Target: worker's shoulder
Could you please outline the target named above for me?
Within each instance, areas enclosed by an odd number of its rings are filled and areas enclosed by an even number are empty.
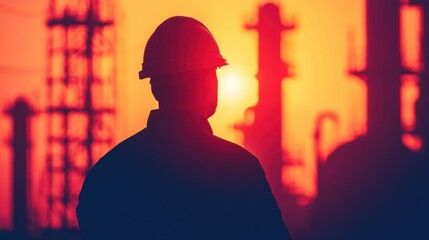
[[[94,168],[102,167],[113,167],[126,159],[129,159],[130,156],[139,154],[137,152],[141,147],[145,145],[143,142],[145,141],[146,129],[143,129],[119,143],[111,149],[103,156],[100,159],[95,165]]]
[[[210,149],[212,150],[207,154],[211,156],[207,158],[205,162],[210,162],[212,169],[218,169],[225,179],[236,179],[233,181],[240,179],[245,180],[254,179],[258,179],[265,174],[259,161],[251,152],[235,143],[229,141],[213,135]],[[228,178],[228,176],[233,176],[232,178]]]
[[[147,132],[148,132],[147,128],[146,128],[142,130],[122,141],[114,147],[111,151],[113,154],[117,152],[123,153],[124,152],[129,152],[137,149],[145,144],[145,142],[149,141],[149,139],[147,136]]]
[[[111,149],[103,156],[96,162],[89,172],[86,177],[84,186],[94,186],[94,184],[98,186],[101,185],[105,186],[114,179],[127,171],[130,168],[128,167],[130,156],[137,155],[136,148],[140,139],[144,138],[143,135],[145,135],[145,129],[144,129],[126,139],[119,143]]]
[[[224,139],[217,136],[213,135],[212,140],[214,144],[212,146],[218,151],[224,152],[228,154],[235,154],[235,155],[243,157],[243,158],[256,159],[256,157],[250,152],[248,150],[237,144]]]

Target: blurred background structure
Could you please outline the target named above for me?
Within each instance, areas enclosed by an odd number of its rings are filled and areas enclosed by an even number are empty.
[[[38,5],[43,11],[31,10],[28,6],[36,5],[22,0],[14,4],[0,1],[0,18],[1,30],[0,47],[0,100],[4,110],[0,120],[1,141],[6,142],[0,149],[0,239],[79,239],[75,211],[79,191],[85,175],[94,163],[112,146],[143,127],[150,109],[156,107],[147,82],[136,80],[145,43],[155,27],[170,15],[190,15],[205,23],[219,42],[221,51],[231,65],[219,71],[219,112],[210,120],[216,134],[246,147],[260,159],[293,239],[382,239],[386,238],[424,239],[429,236],[424,230],[428,222],[429,118],[429,44],[429,2],[424,0],[363,0],[341,3],[337,1],[245,1],[215,1],[203,3],[199,1],[178,4],[167,1],[126,1],[119,3],[112,0],[50,0]],[[36,76],[43,81],[38,85],[34,83]],[[38,31],[27,27],[36,24]]]
[[[8,111],[13,117],[14,129],[12,149],[14,153],[13,187],[14,191],[13,206],[13,238],[18,239],[36,238],[59,239],[75,239],[78,235],[78,227],[75,212],[79,192],[85,176],[93,165],[114,143],[115,129],[116,87],[116,44],[114,24],[114,2],[93,0],[75,2],[50,0],[47,21],[46,94],[46,106],[39,106],[45,118],[46,139],[45,160],[40,192],[36,197],[41,205],[37,206],[30,204],[31,186],[33,175],[28,169],[34,161],[28,153],[30,142],[30,116],[33,111],[25,101],[17,100],[14,108]],[[37,218],[30,218],[31,211],[38,211]]]
[[[25,99],[17,99],[12,107],[7,110],[7,113],[11,116],[13,123],[13,135],[11,144],[11,148],[13,149],[13,191],[13,222],[15,238],[18,239],[25,239],[29,237],[28,227],[29,219],[29,203],[31,199],[29,197],[29,177],[30,179],[29,170],[31,145],[30,141],[31,127],[31,118],[34,113],[34,111]]]
[[[283,62],[281,54],[282,42],[282,37],[288,36],[281,33],[290,31],[295,28],[295,24],[284,24],[280,14],[280,10],[279,6],[272,3],[268,3],[259,7],[258,14],[258,22],[253,24],[248,23],[244,26],[248,30],[254,30],[258,32],[258,70],[256,77],[258,80],[258,101],[256,105],[247,109],[245,113],[248,118],[252,118],[251,125],[236,125],[236,128],[241,130],[244,135],[243,143],[245,148],[249,150],[258,157],[265,171],[272,190],[280,204],[285,202],[282,179],[283,168],[288,159],[282,148],[282,128],[284,115],[282,109],[283,103],[282,82],[284,78],[292,77],[291,69],[288,63]]]
[[[427,204],[424,200],[426,194],[427,182],[422,181],[422,176],[427,174],[427,169],[423,170],[425,161],[419,158],[418,153],[424,155],[424,134],[416,136],[421,142],[418,151],[414,152],[405,146],[403,139],[406,134],[412,134],[405,131],[401,119],[401,89],[405,81],[403,74],[421,74],[404,66],[401,54],[401,41],[400,14],[401,0],[382,0],[376,1],[366,0],[366,29],[367,33],[366,62],[364,69],[351,69],[350,73],[355,74],[364,81],[367,87],[367,132],[354,140],[338,147],[328,158],[323,168],[319,168],[318,183],[318,195],[315,201],[312,218],[313,224],[314,238],[323,239],[424,239],[427,234],[422,230],[428,214],[424,209]],[[422,121],[421,116],[417,115],[416,122]],[[420,77],[419,82],[423,82],[427,80]],[[428,90],[420,89],[421,94]]]
[[[46,210],[47,228],[52,229],[77,229],[75,210],[77,203],[77,199],[83,179],[97,160],[112,146],[115,133],[116,83],[115,68],[115,54],[114,6],[112,1],[102,1],[94,0],[80,1],[76,4],[52,0],[49,7],[49,14],[47,22],[48,33],[47,66],[47,105],[46,109],[47,117],[46,127],[47,133],[46,171],[47,177],[45,186],[48,190],[46,198],[48,205]]]

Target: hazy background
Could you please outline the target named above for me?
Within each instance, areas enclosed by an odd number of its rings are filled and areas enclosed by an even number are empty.
[[[338,115],[340,122],[339,126],[326,125],[323,146],[325,154],[339,144],[365,132],[365,84],[347,73],[350,64],[360,67],[364,66],[365,39],[364,0],[344,1],[340,0],[272,1],[280,5],[283,21],[297,24],[297,29],[283,35],[283,58],[291,63],[296,74],[294,78],[284,80],[283,88],[284,116],[283,148],[304,163],[291,179],[284,181],[295,181],[306,196],[313,197],[316,193],[314,182],[315,174],[313,136],[315,120],[318,114],[325,111],[333,111]],[[149,111],[157,106],[151,95],[148,81],[139,81],[137,75],[140,69],[145,43],[157,25],[167,18],[176,15],[191,16],[203,22],[211,31],[217,40],[222,54],[230,64],[218,71],[220,87],[218,112],[210,121],[216,135],[241,144],[242,134],[233,129],[231,125],[243,121],[244,110],[257,102],[257,82],[254,76],[257,71],[257,33],[243,29],[243,24],[257,22],[258,6],[269,1],[253,0],[222,0],[210,1],[192,0],[172,1],[162,0],[152,1],[124,0],[116,2],[116,10],[118,77],[118,128],[116,132],[116,143],[145,127]],[[18,0],[14,1],[0,0],[0,109],[5,109],[19,96],[26,97],[36,109],[43,110],[45,102],[46,20],[49,1]],[[11,157],[9,142],[11,137],[10,120],[4,113],[0,113],[0,228],[11,227],[11,200],[10,187]],[[403,45],[405,61],[413,63],[417,61],[418,24],[418,10],[408,7],[404,11],[404,24]],[[43,149],[45,140],[38,134],[45,126],[36,119],[36,130],[32,133],[34,168],[43,171],[44,154]],[[403,109],[411,109],[414,94],[411,88],[407,92],[407,104]],[[404,123],[411,124],[413,120],[410,114],[404,114]]]

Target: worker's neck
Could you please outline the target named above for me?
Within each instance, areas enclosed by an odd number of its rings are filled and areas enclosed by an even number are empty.
[[[176,103],[159,103],[159,110],[164,111],[184,112],[198,115],[204,118],[204,119],[208,119],[207,109],[205,108],[200,104],[194,104]]]

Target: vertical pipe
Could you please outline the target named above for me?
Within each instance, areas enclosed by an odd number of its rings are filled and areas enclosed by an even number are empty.
[[[64,55],[64,83],[65,93],[61,97],[61,104],[60,108],[62,108],[61,112],[62,122],[62,130],[61,145],[63,149],[62,163],[63,165],[63,197],[61,198],[62,204],[62,211],[61,218],[62,226],[68,226],[68,218],[67,209],[69,202],[70,185],[69,180],[70,165],[69,140],[68,132],[69,128],[69,114],[67,92],[69,90],[70,76],[70,61],[69,38],[69,23],[64,24],[64,47],[63,51]],[[68,15],[67,8],[64,15]]]
[[[282,182],[283,159],[282,138],[282,117],[283,119],[282,106],[283,99],[282,92],[282,79],[289,76],[287,66],[283,61],[281,55],[281,40],[283,31],[294,29],[293,25],[284,26],[281,20],[279,5],[268,3],[259,7],[259,22],[254,25],[246,25],[246,29],[251,30],[256,30],[258,33],[258,70],[257,77],[259,85],[258,90],[258,102],[256,106],[248,109],[254,111],[254,122],[249,126],[239,126],[242,130],[244,134],[244,145],[258,157],[265,172],[273,193],[277,200],[280,206],[284,206],[286,197]]]
[[[366,3],[367,53],[367,87],[368,134],[376,139],[385,140],[401,141],[402,130],[400,116],[400,79],[402,72],[400,50],[400,0],[367,0]]]
[[[420,94],[416,104],[416,132],[421,136],[423,145],[422,146],[422,150],[425,152],[429,151],[429,86],[429,1],[421,1],[422,11],[422,16],[421,23],[422,27],[421,44],[421,59],[423,67],[423,70],[420,78],[419,85]]]
[[[258,29],[259,33],[259,48],[258,52],[259,56],[258,60],[259,64],[258,76],[259,84],[259,98],[258,107],[259,113],[254,117],[259,119],[259,127],[264,133],[259,140],[263,150],[262,163],[267,173],[267,177],[277,198],[282,192],[281,175],[283,162],[282,153],[282,88],[281,82],[284,77],[284,64],[281,58],[281,39],[282,25],[278,6],[271,4],[266,4],[260,8]]]
[[[46,67],[47,79],[47,112],[48,112],[46,124],[47,138],[48,138],[47,143],[46,166],[47,175],[46,179],[47,183],[46,185],[47,191],[46,190],[47,198],[47,205],[46,214],[47,226],[51,226],[52,222],[53,198],[52,200],[53,192],[53,180],[52,176],[53,162],[53,155],[52,151],[53,141],[53,116],[52,112],[53,102],[53,94],[54,76],[52,76],[54,69],[53,57],[54,53],[53,40],[53,32],[48,30],[47,37],[47,44],[48,52],[47,50],[48,58]],[[56,0],[50,0],[48,14],[48,19],[53,19],[56,13],[55,12]]]
[[[87,72],[86,84],[85,101],[85,111],[88,119],[88,123],[86,131],[86,137],[87,163],[87,167],[85,170],[86,174],[92,166],[94,161],[93,158],[93,145],[94,139],[92,134],[95,118],[94,120],[93,96],[92,89],[94,78],[93,63],[93,40],[95,28],[96,19],[97,15],[95,6],[99,5],[93,2],[93,0],[89,0],[89,6],[87,14],[87,22],[86,29],[87,27],[86,35],[86,50]]]
[[[14,105],[8,112],[13,117],[13,138],[12,142],[13,152],[13,217],[14,235],[16,239],[27,239],[28,235],[28,207],[29,189],[28,185],[29,171],[28,171],[30,151],[30,142],[29,138],[30,134],[30,118],[33,112],[28,103],[24,100],[21,99],[16,101]]]

